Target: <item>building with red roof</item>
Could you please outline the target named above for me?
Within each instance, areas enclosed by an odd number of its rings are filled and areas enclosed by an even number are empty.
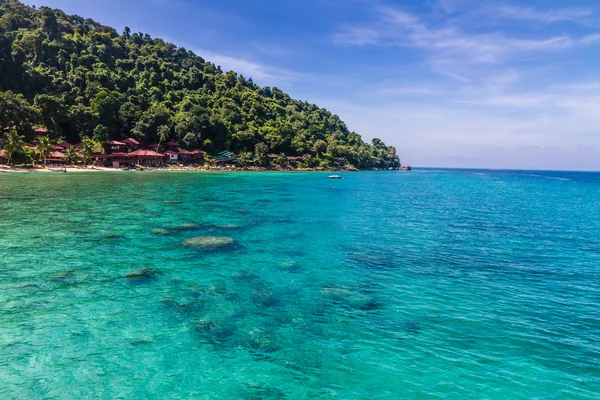
[[[102,143],[102,146],[104,150],[105,154],[109,154],[121,152],[126,152],[127,150],[128,145],[122,142],[111,140],[112,141],[107,141]]]
[[[166,156],[160,153],[156,152],[152,150],[138,150],[128,154],[128,158],[132,163],[144,166],[156,166],[163,165],[165,162]]]
[[[125,143],[128,147],[128,149],[133,151],[137,150],[141,148],[141,143],[137,140],[133,138],[128,138],[122,141],[122,143]]]
[[[168,150],[163,153],[164,155],[169,157],[169,160],[167,160],[171,163],[175,163],[179,161],[177,152],[170,150]]]

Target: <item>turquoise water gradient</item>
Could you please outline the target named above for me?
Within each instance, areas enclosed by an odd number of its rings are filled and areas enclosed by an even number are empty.
[[[216,173],[156,172],[1,175],[0,184],[0,399],[65,399],[69,398],[244,399],[600,399],[600,174],[589,173],[417,170],[410,172],[350,173],[335,181],[320,173]],[[185,247],[181,242],[200,235],[234,238],[235,244],[217,249]],[[142,276],[126,278],[127,274],[143,268]]]

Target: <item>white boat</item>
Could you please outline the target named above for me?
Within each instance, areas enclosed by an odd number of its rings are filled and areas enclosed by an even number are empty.
[[[329,179],[342,179],[342,176],[338,175],[331,175],[330,174]]]

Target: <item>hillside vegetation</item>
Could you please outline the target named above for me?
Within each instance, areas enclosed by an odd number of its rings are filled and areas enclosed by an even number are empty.
[[[121,35],[114,29],[85,18],[48,8],[35,9],[13,0],[0,0],[0,125],[5,128],[13,126],[29,139],[35,126],[44,126],[53,131],[55,136],[76,143],[86,136],[100,141],[134,137],[146,143],[172,139],[189,148],[202,148],[209,152],[231,150],[246,158],[263,159],[267,153],[294,155],[309,154],[308,161],[313,166],[327,166],[344,157],[350,165],[360,168],[397,168],[401,165],[394,148],[375,138],[371,144],[364,143],[357,133],[350,131],[339,117],[313,104],[293,99],[278,88],[260,87],[247,78],[234,72],[223,72],[220,68],[189,51],[143,33],[133,33],[127,27]]]

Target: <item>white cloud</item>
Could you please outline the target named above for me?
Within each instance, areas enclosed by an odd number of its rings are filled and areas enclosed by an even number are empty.
[[[500,63],[519,55],[527,55],[531,52],[552,51],[561,50],[600,43],[600,34],[591,34],[574,37],[566,34],[550,37],[533,39],[527,38],[511,37],[499,32],[483,33],[470,33],[445,21],[437,26],[430,22],[428,24],[424,19],[393,7],[381,7],[376,9],[379,18],[369,26],[347,28],[335,35],[335,42],[339,44],[356,45],[373,45],[407,47],[419,48],[431,54],[435,63],[440,64],[462,63],[466,62],[477,63]],[[566,17],[566,10],[552,14],[546,14],[553,18]]]
[[[287,69],[273,66],[268,64],[250,60],[243,57],[235,57],[203,49],[193,49],[194,53],[221,68],[224,72],[233,71],[246,77],[251,78],[259,85],[278,86],[284,90],[298,82],[309,79],[309,74],[300,73]]]
[[[528,20],[546,22],[573,21],[578,22],[587,17],[592,15],[594,11],[581,8],[570,8],[550,10],[540,10],[528,7],[524,7],[513,5],[501,5],[499,6],[490,6],[489,9],[491,13],[507,18],[519,20]]]

